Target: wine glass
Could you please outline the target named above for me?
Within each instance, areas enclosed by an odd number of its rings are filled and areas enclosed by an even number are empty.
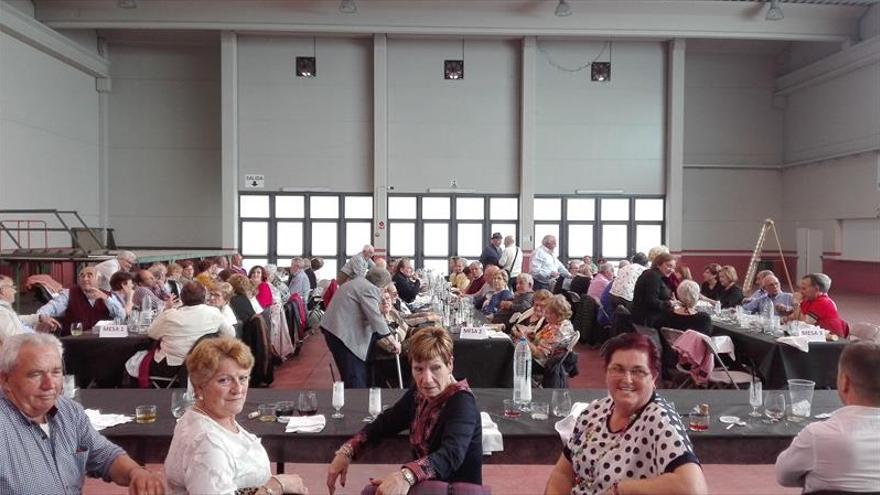
[[[552,412],[555,417],[565,417],[571,412],[572,404],[570,394],[567,389],[558,389],[553,391],[551,403],[552,403]]]
[[[750,382],[749,393],[749,403],[752,407],[752,411],[748,416],[755,417],[760,417],[762,413],[758,412],[758,408],[763,405],[763,399],[762,382],[758,379],[754,379]]]
[[[340,381],[333,382],[332,405],[335,410],[331,417],[335,419],[340,419],[344,417],[344,415],[341,411],[344,405],[344,382]]]
[[[777,422],[784,417],[786,409],[785,392],[774,392],[769,394],[765,404],[765,414],[773,423]]]
[[[171,411],[174,418],[179,419],[192,404],[192,400],[185,388],[180,390],[174,390],[172,393]]]
[[[381,393],[381,389],[377,387],[373,387],[369,389],[369,400],[368,411],[370,415],[363,421],[368,422],[375,420],[382,411]]]
[[[299,394],[297,405],[297,409],[300,416],[312,416],[317,413],[318,405],[316,394],[314,391],[306,391]]]

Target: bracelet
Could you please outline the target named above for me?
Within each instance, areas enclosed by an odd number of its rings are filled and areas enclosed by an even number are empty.
[[[353,459],[354,451],[350,444],[344,443],[336,452],[335,450],[335,455],[342,455],[350,459]]]

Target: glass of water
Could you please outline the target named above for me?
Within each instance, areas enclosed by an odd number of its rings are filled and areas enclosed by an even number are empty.
[[[571,413],[572,403],[569,390],[565,389],[557,389],[553,390],[551,402],[552,412],[555,417],[564,417]]]
[[[192,397],[188,394],[186,389],[181,389],[172,391],[171,408],[171,412],[174,418],[178,419],[183,416],[187,409],[191,408],[192,402]]]
[[[774,423],[780,420],[785,416],[786,406],[785,394],[782,392],[774,392],[769,394],[765,403],[765,415]]]
[[[75,337],[80,336],[83,334],[83,325],[80,321],[75,323],[70,324],[70,335]]]
[[[748,414],[752,417],[760,417],[761,413],[757,409],[763,405],[763,397],[762,382],[758,379],[754,379],[750,382],[749,393],[749,403],[753,410]]]
[[[373,387],[369,389],[369,400],[368,411],[370,416],[364,419],[367,423],[375,420],[382,411],[381,389],[377,387]]]
[[[332,406],[335,410],[331,417],[335,419],[340,419],[344,417],[344,415],[341,411],[344,405],[344,382],[340,381],[333,382],[332,402]]]

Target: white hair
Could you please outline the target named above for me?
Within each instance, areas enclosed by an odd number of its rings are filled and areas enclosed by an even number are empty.
[[[691,280],[684,280],[679,285],[676,291],[677,298],[688,308],[694,308],[699,300],[700,296],[700,285]]]
[[[604,262],[598,267],[598,271],[601,272],[609,272],[613,274],[614,272],[614,267],[613,263],[609,262]]]
[[[649,250],[648,255],[648,261],[652,262],[657,256],[663,253],[669,253],[668,247],[664,245],[660,245],[654,247]]]
[[[120,260],[125,260],[130,262],[135,263],[138,257],[131,251],[124,250],[126,251],[120,251],[116,254],[116,258]]]
[[[18,363],[18,356],[22,347],[29,345],[37,347],[52,347],[57,351],[59,358],[63,356],[63,346],[59,339],[53,335],[45,333],[25,333],[16,335],[6,338],[0,347],[0,374],[8,375],[15,367]]]

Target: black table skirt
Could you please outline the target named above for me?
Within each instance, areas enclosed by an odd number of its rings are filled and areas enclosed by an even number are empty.
[[[75,375],[78,387],[96,386],[102,388],[112,388],[120,385],[125,375],[125,362],[137,351],[149,349],[153,340],[145,335],[132,335],[122,338],[101,338],[89,332],[77,337],[69,336],[60,339],[64,347],[64,357],[65,373]]]
[[[806,423],[782,422],[772,425],[747,417],[749,410],[747,391],[711,390],[662,390],[661,394],[674,403],[679,411],[689,410],[698,403],[707,402],[711,408],[710,431],[690,434],[699,458],[703,463],[760,464],[773,463],[778,455]],[[247,419],[246,413],[257,409],[259,403],[298,399],[298,390],[251,389],[245,409],[238,419],[247,430],[261,437],[271,460],[276,462],[329,463],[338,447],[363,427],[362,419],[367,416],[367,390],[346,390],[345,418],[340,420],[329,418],[332,412],[330,391],[318,391],[319,413],[327,416],[327,426],[322,432],[311,434],[286,434],[281,424]],[[137,404],[154,404],[158,406],[158,419],[154,424],[144,425],[129,423],[103,430],[103,434],[120,445],[141,462],[162,463],[169,447],[175,422],[170,412],[171,390],[106,389],[82,390],[82,400],[85,407],[99,409],[103,412],[133,414]],[[499,426],[504,442],[504,450],[484,458],[484,463],[505,464],[554,464],[561,452],[561,443],[554,429],[555,420],[535,421],[526,416],[513,420],[504,418],[502,400],[511,396],[511,389],[476,389],[475,393],[480,410],[488,412]],[[357,462],[370,463],[403,463],[413,459],[406,434],[401,432],[397,437],[383,441],[381,447],[369,449]],[[816,391],[812,414],[832,411],[841,405],[835,391]],[[573,401],[587,402],[606,396],[605,390],[571,390]],[[723,415],[736,415],[749,422],[749,426],[728,430],[717,419]],[[382,390],[383,404],[390,405],[401,395],[402,390]],[[534,390],[533,400],[550,402],[551,390]]]
[[[469,385],[473,388],[507,388],[513,386],[513,359],[514,347],[510,339],[461,340],[457,335],[453,335],[454,345],[453,355],[454,353],[453,374],[458,380],[467,378]]]
[[[729,335],[734,343],[737,359],[757,366],[757,372],[763,379],[765,388],[772,389],[786,388],[788,379],[805,379],[815,381],[817,389],[836,389],[838,359],[848,341],[842,340],[835,342],[815,342],[809,344],[809,352],[805,353],[789,345],[776,342],[774,337],[757,332],[748,332],[731,323],[713,322],[713,335]]]

